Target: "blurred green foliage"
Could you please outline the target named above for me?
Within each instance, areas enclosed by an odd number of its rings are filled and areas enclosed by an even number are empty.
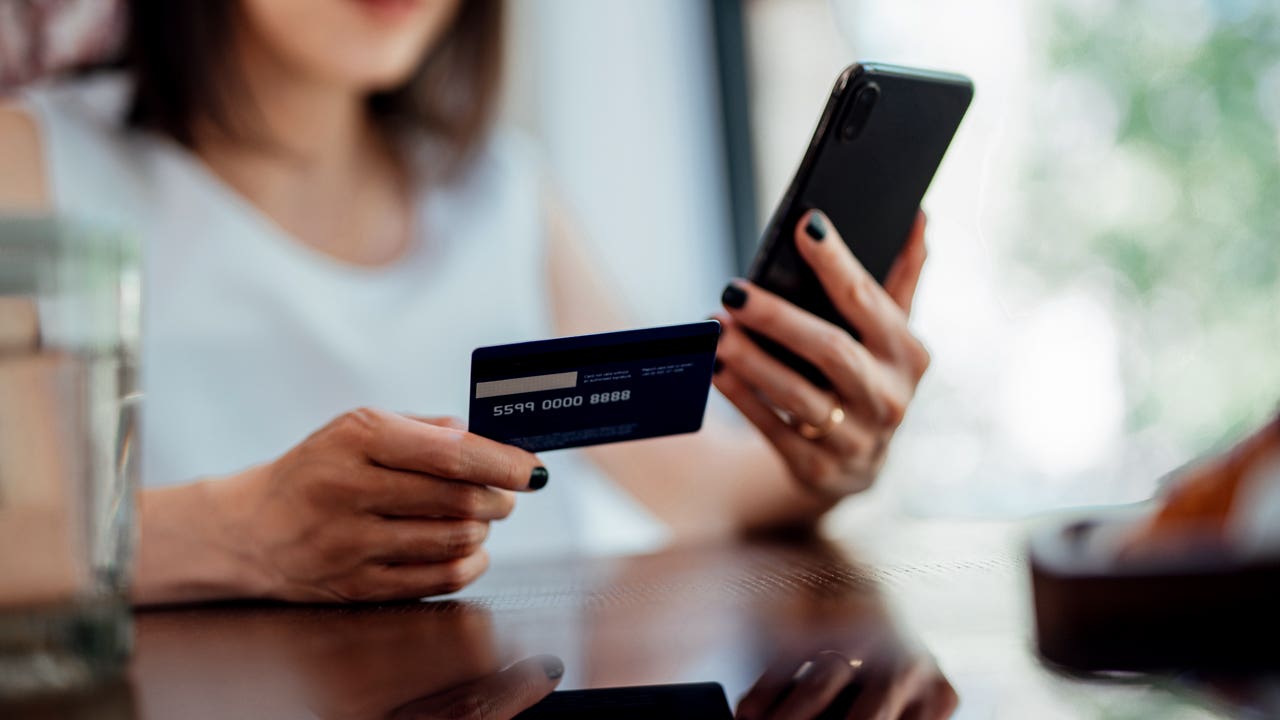
[[[1127,390],[1129,432],[1156,430],[1192,452],[1239,433],[1273,411],[1280,400],[1280,2],[1216,0],[1110,1],[1054,0],[1044,28],[1049,79],[1036,127],[1059,137],[1043,137],[1026,179],[1032,225],[1013,255],[1052,289],[1088,279],[1107,288],[1122,340],[1121,366]]]

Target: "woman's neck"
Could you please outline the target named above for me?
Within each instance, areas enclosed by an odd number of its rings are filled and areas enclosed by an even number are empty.
[[[212,129],[198,135],[196,153],[219,176],[298,241],[341,260],[362,265],[378,265],[393,261],[407,247],[409,229],[406,178],[384,137],[367,112],[365,95],[357,90],[303,75],[250,41],[239,45],[238,59],[248,112],[243,113],[246,133],[240,138]]]

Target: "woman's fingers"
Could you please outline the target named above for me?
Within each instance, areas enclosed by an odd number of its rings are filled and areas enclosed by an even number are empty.
[[[790,466],[798,462],[797,458],[809,457],[815,452],[809,441],[805,440],[789,425],[782,420],[773,409],[760,399],[752,387],[745,382],[732,368],[726,365],[716,372],[713,381],[718,390],[753,424],[780,453]]]
[[[439,478],[376,466],[368,466],[360,483],[360,504],[363,509],[381,516],[399,518],[441,518],[483,520],[500,520],[510,515],[515,506],[515,497],[510,491],[469,482]]]
[[[774,406],[800,421],[819,426],[828,421],[837,402],[830,393],[819,389],[800,375],[768,354],[730,322],[723,322],[721,335],[717,349],[717,359],[734,370],[735,374],[760,391]]]
[[[924,702],[935,689],[934,680],[941,676],[932,660],[924,657],[908,657],[883,663],[866,674],[864,684],[846,716],[857,720],[886,717],[900,718],[914,705]]]
[[[469,557],[479,551],[488,535],[489,523],[473,520],[403,520],[371,520],[368,528],[364,531],[365,545],[370,551],[370,561],[389,564],[407,564],[440,563]]]
[[[763,720],[790,686],[799,666],[792,657],[772,663],[738,703],[735,716],[739,720]]]
[[[905,314],[909,315],[924,263],[927,257],[927,249],[925,241],[925,234],[927,219],[923,211],[918,211],[916,220],[909,234],[907,241],[890,270],[884,286],[889,295]]]
[[[820,211],[811,210],[801,218],[795,231],[795,242],[802,256],[814,271],[833,305],[861,335],[863,343],[876,354],[896,356],[907,339],[914,341],[908,330],[904,311],[854,256],[831,223]],[[815,227],[821,227],[823,232],[816,232]]]
[[[480,549],[470,555],[450,561],[424,564],[368,564],[366,570],[351,580],[356,589],[356,596],[344,599],[360,601],[380,601],[434,596],[457,592],[473,582],[489,568],[489,557],[487,551]]]
[[[871,664],[864,664],[860,656],[828,650],[816,653],[798,666],[794,659],[774,662],[739,702],[736,717],[740,720],[787,720],[823,717],[872,718],[911,718],[915,720],[939,720],[950,715],[959,701],[955,692],[930,660],[918,659],[903,663],[885,657],[871,658]]]
[[[384,466],[518,491],[541,489],[548,481],[548,473],[537,457],[523,450],[463,431],[419,421],[394,413],[370,409],[362,409],[345,414],[334,423],[333,428],[366,453],[370,460]]]
[[[809,720],[820,716],[852,681],[858,671],[846,657],[834,652],[819,653],[800,667],[793,679],[790,691],[768,716],[772,720]]]
[[[834,410],[838,407],[846,414],[846,418],[820,441],[840,456],[861,456],[874,450],[878,433],[855,418],[865,417],[852,404],[834,397],[829,392],[821,390],[762,350],[729,318],[721,318],[722,330],[717,356],[723,367],[727,367],[746,388],[745,397],[757,404],[771,405],[798,421],[822,428],[831,423]],[[789,425],[784,418],[780,424],[795,434],[794,425]],[[777,414],[771,413],[770,422]]]
[[[818,317],[747,281],[735,281],[724,293],[725,304],[735,322],[760,333],[785,346],[819,368],[832,383],[838,394],[850,406],[845,409],[859,411],[876,420],[886,415],[888,411],[879,364],[866,348],[841,328]]]
[[[463,431],[467,430],[467,423],[463,420],[454,416],[423,416],[405,413],[404,415],[410,419],[432,425]]]
[[[862,458],[867,466],[879,462],[884,441],[863,422],[849,419],[832,428],[829,434],[817,440],[807,439],[792,425],[783,420],[748,381],[739,375],[733,365],[723,364],[714,377],[715,386],[765,437],[776,449],[795,479],[808,489],[824,496],[833,493],[840,495],[864,489],[869,483],[869,479],[863,479],[854,488],[841,469],[842,458]],[[867,478],[859,473],[857,478]]]
[[[459,686],[440,694],[409,703],[392,714],[394,720],[509,720],[540,701],[554,690],[564,673],[564,663],[556,656],[545,655],[525,659],[497,673]]]

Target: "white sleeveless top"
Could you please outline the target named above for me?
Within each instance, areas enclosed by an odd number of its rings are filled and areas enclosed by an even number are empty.
[[[551,332],[543,238],[546,223],[540,202],[541,172],[530,147],[511,132],[494,132],[458,181],[423,193],[415,211],[416,240],[403,257],[387,268],[364,268],[344,263],[298,243],[175,142],[121,126],[130,88],[126,78],[106,76],[27,91],[24,97],[40,128],[55,212],[136,232],[145,250],[141,389],[144,393],[143,475],[146,486],[164,485],[230,473],[273,459],[342,412],[364,405],[417,414],[467,416],[470,354],[475,347],[547,337]],[[652,517],[572,452],[543,457],[552,476],[547,490],[520,496],[512,517],[494,525],[487,546],[495,558],[569,551],[635,550],[660,542],[665,533]]]

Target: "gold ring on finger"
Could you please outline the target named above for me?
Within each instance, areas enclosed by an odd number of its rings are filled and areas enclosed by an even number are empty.
[[[837,402],[830,412],[825,422],[820,425],[816,425],[802,421],[795,424],[795,428],[800,435],[807,440],[816,441],[826,437],[839,425],[845,420],[845,409]]]
[[[859,658],[852,658],[840,652],[833,650],[825,650],[818,653],[817,656],[827,655],[831,655],[836,657],[848,664],[853,670],[859,670],[863,664],[863,660]]]

